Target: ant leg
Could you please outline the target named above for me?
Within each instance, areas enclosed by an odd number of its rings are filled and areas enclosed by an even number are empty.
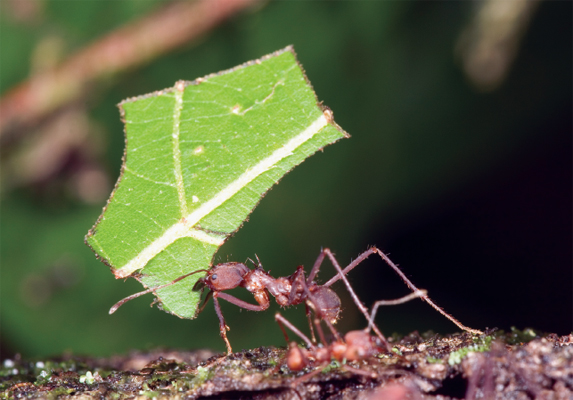
[[[333,335],[338,341],[342,341],[342,338],[329,319],[325,317],[321,311],[321,307],[319,307],[316,298],[310,291],[307,285],[304,284],[303,288],[307,297],[306,305],[308,311],[309,306],[313,309],[315,316],[314,320],[313,320],[320,338],[323,344],[326,345],[326,342],[324,334],[320,325],[320,320],[324,321],[327,325],[331,331]]]
[[[380,300],[375,302],[372,308],[371,314],[370,315],[369,324],[365,331],[368,332],[371,330],[374,324],[374,319],[378,310],[379,306],[396,305],[402,304],[416,298],[422,297],[427,294],[427,291],[422,289],[397,299],[389,300]]]
[[[267,309],[270,304],[270,300],[264,291],[264,296],[256,297],[257,301],[262,301],[257,305],[251,304],[246,302],[226,293],[220,292],[217,291],[213,296],[214,298],[217,297],[225,300],[239,307],[252,311],[263,311]]]
[[[370,317],[367,309],[359,299],[345,275],[353,268],[361,262],[369,255],[372,253],[364,252],[348,266],[343,271],[341,268],[333,254],[329,249],[324,249],[323,253],[328,256],[331,262],[337,271],[337,275],[329,280],[324,286],[328,287],[341,278],[356,305],[368,321],[370,321]],[[372,328],[376,334],[391,353],[392,348],[387,340],[376,325],[372,325]],[[369,253],[365,256],[363,255]]]
[[[217,292],[213,294],[213,298],[215,309],[216,312],[219,319],[220,325],[220,335],[223,339],[226,345],[227,349],[227,353],[228,355],[232,354],[232,349],[229,341],[227,337],[226,332],[230,329],[226,324],[223,315],[221,311],[220,305],[217,299],[217,295],[220,293],[217,293]]]
[[[375,247],[371,247],[360,255],[346,267],[336,275],[323,285],[328,287],[341,278],[344,280],[344,276],[364,260],[372,254],[378,254],[400,277],[404,282],[413,292],[420,291],[392,261],[381,251]],[[474,334],[483,334],[482,331],[470,328],[464,325],[437,305],[426,295],[422,295],[421,298],[429,304],[436,310],[452,322],[461,329]],[[329,250],[325,249],[324,251],[329,253],[331,254]],[[332,260],[335,258],[329,256]],[[372,328],[376,328],[375,324]]]
[[[305,310],[310,330],[312,341],[314,343],[316,343],[316,337],[314,331],[313,324],[312,326],[311,312],[309,307],[307,303],[305,301]]]
[[[321,249],[321,251],[315,262],[307,279],[307,285],[311,285],[310,284],[318,273],[320,267],[324,259],[325,255],[325,253],[323,249]]]
[[[284,334],[287,344],[287,350],[283,359],[286,359],[286,364],[291,371],[300,371],[309,364],[308,351],[300,348],[298,346],[295,342],[289,342],[288,336],[285,329],[285,325],[287,327],[302,339],[303,339],[312,353],[316,353],[316,348],[305,335],[279,313],[275,313],[275,319]]]
[[[223,299],[239,307],[254,311],[261,311],[266,310],[269,306],[270,301],[266,292],[262,292],[261,296],[254,296],[261,303],[257,305],[250,304],[231,295],[217,291],[213,291],[212,294],[216,312],[220,323],[220,334],[224,341],[227,347],[227,354],[232,354],[232,350],[226,334],[229,328],[226,324],[220,308],[218,298]]]
[[[410,294],[397,299],[387,300],[377,300],[374,305],[376,309],[377,307],[383,305],[383,306],[392,305],[397,305],[405,303],[416,298],[419,298],[424,296],[427,295],[427,290],[424,289],[420,289]],[[374,309],[372,313],[373,314],[375,314]]]
[[[479,335],[484,333],[482,331],[470,328],[464,325],[451,315],[446,312],[440,307],[433,302],[426,294],[419,296],[429,304],[437,311],[451,321],[457,326],[461,329],[469,332],[475,334]],[[405,275],[384,253],[375,247],[372,247],[370,250],[379,254],[382,259],[397,273],[406,284],[413,292],[420,291]]]
[[[327,346],[327,342],[322,328],[320,325],[321,317],[320,319],[317,313],[315,313],[315,317],[313,320],[315,326],[319,337],[321,341],[324,346]],[[333,334],[335,335],[337,339],[341,338],[336,330],[332,330]],[[331,329],[335,329],[334,328],[331,323],[329,326]],[[322,320],[326,321],[328,320],[324,319]]]
[[[294,303],[297,295],[299,291],[300,287],[303,287],[305,283],[305,274],[303,266],[299,266],[294,274],[293,273],[292,279],[291,288],[288,299],[288,303],[289,305]]]
[[[374,247],[369,249],[362,253],[347,266],[340,272],[334,276],[328,281],[323,285],[328,287],[340,279],[342,279],[346,275],[353,269],[372,254],[375,254]],[[326,253],[326,252],[330,253],[329,259],[336,261],[334,258],[334,257],[329,249],[324,249],[323,252]],[[335,262],[335,269],[337,265],[339,266],[337,262]]]
[[[275,320],[279,326],[285,338],[285,341],[287,344],[290,343],[290,340],[282,322],[280,321],[284,320],[284,317],[278,313],[276,313],[275,316]]]
[[[310,349],[315,347],[308,337],[305,335],[297,328],[279,313],[275,313],[275,319],[279,326],[283,332],[287,343],[289,343],[289,339],[284,326],[288,327],[289,329],[303,340]]]
[[[299,266],[294,274],[292,279],[291,290],[289,294],[288,300],[288,304],[293,304],[298,293],[301,287],[303,288],[308,287],[308,282],[305,278],[305,274],[303,266]],[[310,309],[307,303],[305,301],[305,310],[313,343],[316,343],[316,339],[312,322],[311,321]],[[313,270],[315,269],[313,266]]]

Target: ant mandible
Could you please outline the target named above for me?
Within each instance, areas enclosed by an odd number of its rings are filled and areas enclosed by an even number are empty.
[[[327,248],[322,250],[314,264],[307,278],[303,266],[298,266],[294,274],[287,277],[274,278],[262,268],[260,261],[255,269],[248,268],[244,263],[234,262],[229,262],[216,265],[208,270],[198,270],[182,276],[167,284],[146,290],[127,297],[114,305],[109,311],[110,315],[126,302],[142,295],[153,292],[176,283],[193,274],[201,272],[207,272],[206,276],[198,280],[195,289],[206,287],[210,290],[206,297],[204,302],[199,311],[203,310],[209,298],[213,298],[216,313],[220,323],[220,334],[226,345],[228,354],[232,354],[232,349],[227,337],[228,328],[222,314],[218,299],[223,299],[239,307],[253,311],[264,311],[270,306],[269,292],[280,306],[285,307],[305,303],[311,331],[309,303],[311,299],[316,309],[315,316],[333,325],[338,319],[341,308],[340,297],[329,287],[336,282],[342,280],[353,300],[366,319],[370,321],[367,308],[362,304],[346,277],[348,273],[368,257],[373,254],[378,254],[401,278],[413,292],[421,292],[384,253],[375,247],[371,247],[360,255],[347,266],[342,269],[331,251]],[[329,258],[338,273],[322,285],[317,284],[314,280],[325,257]],[[467,327],[434,303],[425,293],[420,297],[461,329],[476,334],[481,334],[481,331]],[[254,295],[255,301],[259,304],[251,304],[224,292],[242,286]],[[368,324],[389,350],[391,348],[375,324]]]
[[[350,361],[360,361],[369,359],[383,351],[387,341],[381,341],[378,336],[372,336],[370,332],[374,326],[374,319],[379,306],[396,305],[427,295],[426,290],[418,290],[408,295],[394,300],[380,300],[375,303],[370,314],[368,326],[362,330],[349,331],[342,340],[340,335],[331,324],[325,321],[335,338],[331,343],[327,343],[321,327],[319,317],[315,318],[314,323],[322,343],[321,347],[317,346],[297,328],[279,313],[275,313],[275,319],[282,331],[288,344],[286,359],[286,364],[291,371],[299,371],[311,365],[326,366],[334,359],[339,362]],[[344,362],[342,368],[355,374],[376,378],[377,374],[352,367]],[[302,339],[306,344],[307,348],[301,348],[294,342],[290,342],[285,326]],[[292,383],[293,387],[319,373],[323,368],[318,368],[296,379]],[[316,305],[310,300],[310,306],[316,311]]]

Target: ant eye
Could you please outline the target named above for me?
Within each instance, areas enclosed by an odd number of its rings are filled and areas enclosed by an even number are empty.
[[[217,279],[217,274],[213,274],[211,277],[211,281],[212,279],[213,281]]]

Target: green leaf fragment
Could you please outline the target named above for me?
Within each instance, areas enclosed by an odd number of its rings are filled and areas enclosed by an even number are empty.
[[[189,82],[178,81],[173,88],[124,101],[119,105],[125,124],[126,146],[121,175],[102,215],[86,237],[86,241],[104,262],[109,265],[117,278],[135,277],[147,287],[163,285],[186,273],[209,268],[216,252],[226,239],[240,227],[265,193],[292,168],[317,151],[347,135],[333,120],[331,111],[319,105],[312,89],[295,57],[293,49],[289,47],[273,54],[226,71]],[[201,293],[191,290],[202,274],[197,274],[156,292],[161,306],[164,310],[184,318],[195,318]]]

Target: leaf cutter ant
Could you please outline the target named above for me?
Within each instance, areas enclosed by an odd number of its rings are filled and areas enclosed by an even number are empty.
[[[198,270],[182,276],[167,284],[146,290],[127,297],[115,304],[109,311],[110,315],[126,302],[142,295],[156,291],[176,283],[193,274],[201,272],[207,272],[206,276],[199,279],[194,289],[208,288],[209,291],[199,312],[203,309],[211,296],[220,324],[220,334],[226,345],[228,355],[233,352],[226,333],[229,329],[222,314],[218,299],[223,299],[239,307],[253,311],[264,311],[270,306],[269,294],[273,296],[278,304],[283,307],[305,303],[310,328],[313,333],[310,317],[309,301],[314,305],[316,317],[333,325],[338,320],[341,309],[340,297],[329,287],[341,279],[361,313],[370,321],[368,310],[361,302],[345,276],[368,257],[373,254],[378,254],[401,278],[413,292],[421,292],[384,253],[375,247],[371,247],[342,269],[331,251],[326,248],[321,251],[308,276],[305,276],[304,266],[299,266],[291,276],[275,278],[265,271],[259,261],[255,269],[248,268],[244,263],[232,262],[218,264],[207,270]],[[329,259],[338,273],[321,286],[314,280],[325,257]],[[461,329],[476,334],[481,334],[481,331],[467,327],[434,303],[427,295],[419,296]],[[241,286],[253,294],[257,304],[252,304],[223,292]],[[390,346],[375,324],[369,324],[371,328],[389,350]]]

